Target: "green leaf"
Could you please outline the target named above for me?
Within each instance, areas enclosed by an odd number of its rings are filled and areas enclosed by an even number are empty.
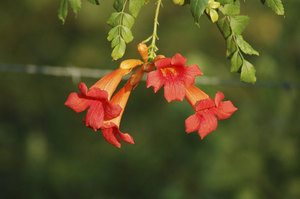
[[[237,49],[236,44],[233,39],[233,37],[231,34],[226,40],[227,51],[226,55],[227,53],[227,58],[231,57],[232,53],[234,53]]]
[[[107,22],[107,23],[113,27],[114,27],[120,24],[120,20],[121,20],[122,13],[118,12],[113,12],[110,16]]]
[[[114,60],[116,60],[120,58],[124,55],[126,49],[126,45],[124,40],[120,38],[117,44],[115,45],[111,55]]]
[[[208,1],[210,0],[191,0],[190,4],[190,8],[195,21],[197,22],[195,23],[198,23],[201,16],[206,8],[208,4]]]
[[[248,16],[240,15],[238,16],[234,16],[230,17],[230,22],[232,31],[236,34],[239,35],[242,33],[248,24],[249,20],[249,17]]]
[[[122,24],[130,29],[131,29],[134,24],[135,20],[134,17],[127,13],[124,13],[123,18]]]
[[[218,3],[219,1],[221,5],[230,4],[231,4],[236,0],[218,0]]]
[[[124,55],[126,47],[126,43],[128,43],[132,41],[133,40],[133,36],[131,30],[130,30],[134,24],[135,20],[133,16],[129,14],[124,12],[124,7],[128,0],[115,0],[114,3],[114,8],[119,12],[116,12],[112,13],[107,22],[112,28],[109,32],[107,37],[108,41],[111,41],[111,46],[113,49],[111,56],[112,56],[114,60],[116,60],[120,58]],[[137,14],[139,10],[138,8],[132,8],[135,10],[133,11],[137,16]],[[146,1],[144,0],[138,0],[144,2]],[[136,1],[135,3],[140,3]],[[133,3],[135,2],[131,2],[131,4]]]
[[[64,24],[65,22],[65,20],[67,16],[68,12],[68,4],[67,0],[60,0],[60,2],[58,10],[58,17]]]
[[[88,0],[89,2],[95,5],[99,5],[99,3],[100,5],[99,0]]]
[[[112,49],[113,48],[121,42],[121,40],[123,40],[120,35],[118,35],[112,40],[111,45]]]
[[[116,10],[119,12],[121,12],[123,8],[126,1],[127,0],[115,0],[113,6],[115,9]]]
[[[225,5],[220,7],[219,9],[224,15],[233,16],[231,15],[236,15],[240,14],[240,4],[239,0],[234,1],[230,2],[232,3],[226,4]]]
[[[74,13],[77,14],[79,11],[81,7],[81,0],[69,0],[70,5]]]
[[[107,39],[108,41],[112,41],[114,38],[118,36],[119,32],[119,27],[117,26],[113,28],[109,31]]]
[[[241,71],[241,81],[243,81],[249,83],[254,83],[256,82],[256,78],[255,73],[256,71],[253,65],[249,62],[245,60],[244,60]]]
[[[224,16],[223,18],[218,20],[217,23],[217,25],[222,34],[225,39],[229,38],[227,37],[230,36],[231,32],[230,27],[226,21],[226,19]]]
[[[270,8],[277,14],[280,15],[284,15],[284,8],[281,0],[265,0],[265,4]]]
[[[259,53],[255,50],[254,50],[250,44],[245,41],[241,35],[236,35],[236,42],[240,49],[246,54],[253,55],[257,55],[258,57]]]
[[[243,61],[240,55],[239,56],[239,51],[237,50],[233,55],[231,58],[231,66],[230,71],[233,72],[238,72],[241,67],[243,63]]]
[[[121,35],[125,42],[128,43],[132,41],[133,40],[133,36],[131,30],[125,26],[121,26]]]
[[[145,0],[130,0],[129,3],[129,10],[131,14],[135,17],[137,17],[138,14],[141,8],[145,3]]]

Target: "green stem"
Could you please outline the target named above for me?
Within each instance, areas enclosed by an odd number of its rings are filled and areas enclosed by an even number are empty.
[[[123,5],[122,11],[121,12],[121,16],[119,21],[119,25],[118,32],[120,36],[121,34],[121,26],[123,23],[124,9],[125,11],[126,5],[128,0],[125,0],[124,4]]]
[[[157,0],[157,2],[155,14],[154,23],[153,32],[152,37],[151,35],[148,39],[144,40],[146,41],[145,43],[149,41],[151,39],[152,39],[151,43],[149,47],[149,60],[152,61],[153,61],[153,60],[156,56],[156,52],[158,49],[156,45],[156,40],[158,40],[159,39],[157,35],[158,18],[160,7],[162,3],[162,0]]]

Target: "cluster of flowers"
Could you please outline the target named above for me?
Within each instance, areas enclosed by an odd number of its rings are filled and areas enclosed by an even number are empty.
[[[92,128],[96,131],[101,129],[105,140],[119,148],[121,147],[121,140],[134,145],[133,137],[127,133],[123,133],[119,130],[121,118],[131,92],[141,81],[144,73],[148,73],[146,82],[148,88],[152,86],[155,93],[164,85],[164,95],[168,103],[175,100],[182,101],[185,97],[195,111],[195,114],[189,117],[185,120],[186,132],[190,133],[197,130],[202,139],[209,133],[213,131],[217,128],[217,118],[220,120],[228,118],[238,109],[229,101],[222,101],[224,97],[223,93],[217,92],[215,99],[210,98],[208,95],[194,85],[196,76],[203,74],[197,65],[185,66],[187,59],[178,53],[171,58],[167,58],[162,55],[157,56],[152,63],[148,61],[148,47],[141,42],[138,46],[138,50],[144,61],[133,59],[129,59],[124,61],[120,64],[120,68],[106,75],[89,88],[83,83],[78,84],[80,93],[72,92],[64,104],[78,113],[88,109],[84,121],[86,126]],[[112,97],[113,94],[124,75],[129,74],[133,69],[137,69],[132,74],[127,83]]]

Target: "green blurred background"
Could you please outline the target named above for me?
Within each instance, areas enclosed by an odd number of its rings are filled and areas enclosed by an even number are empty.
[[[224,85],[197,85],[212,96],[219,90],[240,109],[229,119],[220,121],[217,130],[201,140],[196,132],[189,135],[185,133],[184,120],[194,112],[186,101],[167,103],[161,91],[156,94],[150,89],[146,89],[144,81],[133,92],[122,119],[121,130],[129,133],[134,137],[136,144],[132,145],[123,143],[120,150],[106,142],[101,134],[85,127],[81,121],[84,114],[77,114],[63,105],[69,93],[78,89],[70,77],[59,77],[0,71],[0,198],[61,199],[270,199],[300,199],[299,150],[300,112],[299,90],[286,87],[248,87]],[[65,26],[57,18],[58,1],[48,0],[24,0],[20,1],[0,0],[0,64],[25,64],[69,66],[100,69],[116,69],[119,62],[112,61],[110,45],[106,39],[109,26],[105,23],[113,9],[111,0],[101,1],[101,6],[94,6],[84,1],[82,9],[76,17],[70,11]],[[256,66],[258,81],[299,83],[300,45],[299,0],[284,1],[286,10],[285,17],[277,16],[258,1],[242,1],[242,14],[250,15],[250,23],[243,36],[260,52],[261,56],[247,58]],[[230,73],[225,56],[225,42],[215,26],[206,17],[202,17],[200,30],[194,23],[188,7],[178,7],[166,0],[159,16],[160,25],[158,31],[160,53],[171,56],[178,52],[188,58],[189,64],[198,64],[206,76],[239,81],[239,75]],[[133,28],[135,40],[127,46],[126,58],[139,58],[135,45],[149,36],[152,32],[154,5],[152,1],[141,12]],[[81,78],[90,86],[98,79]]]

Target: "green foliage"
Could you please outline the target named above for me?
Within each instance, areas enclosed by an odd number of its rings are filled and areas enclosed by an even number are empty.
[[[131,29],[135,21],[133,16],[129,14],[124,12],[127,1],[128,0],[116,0],[114,3],[114,7],[118,12],[113,12],[107,22],[112,28],[109,32],[107,37],[108,41],[111,41],[111,46],[113,49],[111,55],[114,60],[116,60],[120,58],[124,55],[126,48],[126,43],[132,42],[133,38],[133,37],[132,33],[130,29]]]
[[[190,3],[190,8],[193,16],[196,23],[199,23],[200,18],[204,12],[204,11],[206,8],[208,4],[208,1],[210,0],[191,0]]]
[[[129,3],[129,10],[132,15],[132,16],[137,17],[138,14],[141,8],[145,3],[145,0],[130,0]]]
[[[255,83],[256,82],[256,78],[255,73],[256,71],[253,65],[249,62],[245,60],[243,60],[243,63],[241,73],[241,80],[247,82],[251,83]]]
[[[235,51],[233,55],[232,54],[231,62],[231,66],[230,71],[233,72],[238,72],[240,69],[243,63],[243,60],[241,56],[240,57],[240,53],[239,51]]]
[[[226,21],[226,18],[225,17],[220,19],[219,19],[217,23],[218,27],[222,34],[225,39],[229,38],[227,37],[230,36],[231,32],[231,30],[229,25]]]
[[[246,61],[242,53],[250,55],[259,55],[259,53],[255,50],[253,48],[249,43],[245,41],[242,35],[241,35],[245,29],[249,21],[249,17],[244,15],[238,15],[240,12],[240,5],[239,0],[233,1],[235,0],[224,0],[219,2],[221,3],[220,12],[225,16],[216,23],[219,29],[226,41],[227,51],[227,57],[231,62],[230,72],[241,72],[241,81],[249,83],[255,83],[256,79],[255,74],[255,70],[253,66],[250,62]]]
[[[60,0],[58,11],[58,17],[64,24],[68,13],[68,1],[70,5],[72,10],[73,10],[74,14],[78,14],[78,13],[81,8],[81,0]],[[95,5],[99,5],[99,0],[87,0],[91,3]]]
[[[230,15],[228,16],[236,15],[240,14],[240,4],[239,0],[234,0],[236,1],[231,0],[233,1],[227,1],[219,2],[224,6],[222,6],[218,9],[225,15]]]
[[[259,55],[259,53],[255,50],[252,48],[252,46],[243,39],[242,35],[236,35],[236,42],[238,46],[243,52],[244,53],[250,55]]]
[[[280,15],[284,15],[284,8],[281,0],[261,0],[262,3],[267,5],[270,8],[277,14]]]
[[[235,34],[239,35],[242,34],[242,33],[248,24],[249,18],[248,16],[240,15],[238,16],[232,16],[230,21],[232,30]]]
[[[230,71],[240,73],[241,81],[252,83],[256,82],[255,70],[252,64],[244,59],[244,55],[259,55],[259,52],[254,49],[244,38],[242,35],[249,21],[249,17],[245,15],[240,15],[240,0],[216,0],[209,2],[209,0],[173,0],[173,4],[180,5],[190,4],[190,9],[193,17],[197,25],[199,25],[199,21],[205,10],[206,9],[210,9],[210,5],[215,1],[220,3],[217,7],[213,8],[215,13],[215,19],[213,22],[217,21],[217,25],[225,40],[227,49],[226,54],[227,59],[229,59],[231,64]],[[111,30],[108,33],[107,40],[111,42],[111,46],[113,49],[111,55],[114,60],[120,59],[125,54],[126,44],[130,43],[134,38],[131,29],[134,24],[140,10],[143,5],[147,4],[150,0],[114,0],[113,5],[115,12],[112,13],[107,22],[111,26]],[[68,13],[68,4],[70,4],[71,8],[76,15],[81,8],[81,0],[60,0],[58,12],[58,17],[64,23]],[[157,6],[154,20],[155,22],[152,36],[149,37],[143,42],[146,43],[152,40],[149,46],[149,57],[151,61],[154,58],[158,49],[155,43],[158,39],[157,32],[159,6]],[[261,2],[272,9],[276,13],[279,15],[284,15],[284,8],[281,0],[261,0]],[[97,6],[99,4],[99,0],[89,0],[87,1]],[[161,0],[155,0],[157,4],[161,4]]]
[[[115,0],[113,6],[117,12],[113,12],[107,22],[112,28],[109,32],[107,37],[108,41],[111,41],[111,46],[113,49],[111,55],[114,60],[120,59],[124,55],[126,48],[126,43],[130,43],[133,39],[134,38],[132,34],[131,29],[135,22],[135,18],[138,14],[141,8],[145,3],[145,0],[119,0]],[[129,1],[129,11],[131,14],[125,12],[126,5],[128,1]]]
[[[126,5],[127,1],[128,0],[115,0],[113,6],[116,11],[121,12],[125,5]]]
[[[68,13],[68,4],[67,0],[60,0],[60,2],[58,10],[58,18],[64,23]]]
[[[69,0],[70,4],[71,7],[74,13],[77,14],[79,11],[81,7],[81,0]]]

